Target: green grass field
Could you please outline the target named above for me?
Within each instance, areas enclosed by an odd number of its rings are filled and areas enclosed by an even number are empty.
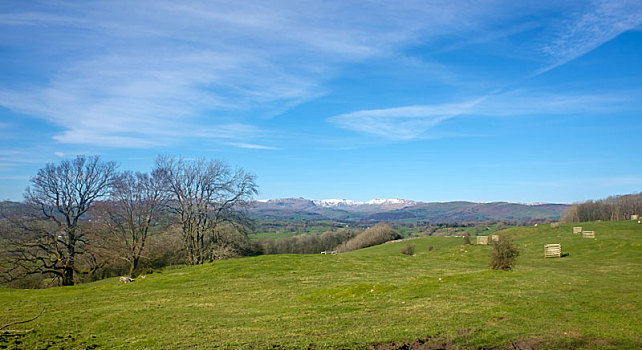
[[[223,261],[201,266],[169,269],[129,284],[120,284],[116,278],[83,285],[42,290],[18,290],[0,289],[0,325],[34,316],[45,306],[45,313],[34,322],[10,327],[14,332],[3,334],[0,348],[157,348],[161,349],[202,348],[249,348],[266,349],[333,348],[366,349],[370,344],[433,338],[461,348],[512,348],[511,342],[520,341],[539,348],[638,349],[642,346],[642,226],[634,222],[582,223],[583,228],[596,231],[596,239],[585,239],[571,233],[572,224],[553,229],[548,226],[517,228],[501,231],[514,239],[521,251],[515,271],[492,271],[487,268],[490,246],[462,246],[463,238],[431,237],[412,240],[416,247],[415,257],[400,254],[406,242],[392,243],[338,255],[274,255]],[[544,259],[543,252],[545,243],[561,243],[565,258]]]

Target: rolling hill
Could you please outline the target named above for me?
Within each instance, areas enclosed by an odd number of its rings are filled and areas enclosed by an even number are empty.
[[[45,308],[43,315],[32,322],[13,326],[0,336],[0,347],[14,348],[85,349],[89,348],[150,349],[214,348],[233,349],[399,349],[414,345],[429,348],[485,348],[508,349],[548,348],[563,349],[638,349],[642,347],[642,281],[639,272],[642,268],[642,226],[633,221],[582,223],[583,229],[596,231],[596,239],[585,239],[571,233],[573,225],[522,227],[501,231],[516,242],[521,252],[515,271],[493,271],[486,268],[490,246],[463,246],[461,237],[429,237],[377,246],[338,255],[277,255],[227,260],[199,266],[168,269],[128,284],[119,284],[117,277],[83,285],[42,290],[20,290],[0,289],[0,324],[31,318]],[[544,259],[542,246],[547,243],[562,243],[563,258]],[[415,256],[402,255],[401,250],[409,243],[416,245]]]

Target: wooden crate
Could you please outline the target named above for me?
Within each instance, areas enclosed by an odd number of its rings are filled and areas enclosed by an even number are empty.
[[[637,220],[639,219],[639,215],[631,215],[631,220]]]
[[[500,236],[498,235],[491,235],[491,241],[495,241],[495,242],[500,240]]]
[[[582,227],[573,227],[573,232],[574,234],[578,234],[582,232]]]
[[[552,223],[550,224],[551,228],[558,228],[560,227],[560,223],[559,223],[555,222],[557,223]]]
[[[545,258],[554,257],[561,257],[561,244],[546,244],[545,247]]]
[[[595,232],[593,231],[582,231],[582,237],[585,238],[595,238]]]
[[[488,236],[477,236],[477,244],[480,245],[488,245]]]

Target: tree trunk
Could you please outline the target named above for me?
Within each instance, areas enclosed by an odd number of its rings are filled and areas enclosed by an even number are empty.
[[[73,286],[74,284],[74,272],[73,267],[65,267],[62,272],[62,285],[65,286]]]
[[[134,256],[130,261],[130,264],[129,275],[131,278],[135,278],[135,272],[139,264],[140,257],[138,256],[139,257]]]

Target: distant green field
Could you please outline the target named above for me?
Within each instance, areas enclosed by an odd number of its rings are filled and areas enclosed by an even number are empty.
[[[318,221],[313,224],[302,226],[303,225],[295,226],[290,226],[286,223],[282,222],[277,222],[277,224],[272,223],[277,228],[273,231],[264,231],[259,227],[256,232],[249,234],[249,238],[254,240],[259,239],[276,239],[295,236],[302,234],[319,235],[325,232],[333,230],[345,226],[332,221]]]
[[[462,348],[493,347],[512,348],[511,342],[521,342],[544,348],[642,349],[642,225],[632,222],[605,222],[580,225],[596,232],[596,239],[585,239],[571,233],[571,224],[554,229],[547,226],[514,228],[502,232],[514,238],[522,252],[515,271],[492,271],[487,268],[489,246],[462,246],[462,238],[432,237],[411,240],[416,246],[416,256],[400,254],[407,242],[392,243],[338,255],[274,255],[223,261],[201,266],[169,269],[129,284],[119,284],[118,279],[110,279],[84,285],[43,290],[0,290],[0,324],[32,317],[46,306],[44,314],[37,321],[9,328],[24,332],[4,334],[0,343],[9,348],[156,348],[160,349],[213,348],[301,349],[332,348],[366,349],[370,344],[433,338]],[[545,243],[561,243],[565,257],[549,259],[542,257]]]
[[[494,225],[489,225],[482,228],[474,227],[447,227],[439,228],[431,235],[438,236],[442,236],[463,235],[467,234],[472,236],[481,235],[488,235],[493,234],[500,230],[495,223]]]
[[[259,233],[253,233],[249,235],[249,238],[254,240],[263,239],[276,239],[296,236],[298,234],[295,232],[261,232]]]

